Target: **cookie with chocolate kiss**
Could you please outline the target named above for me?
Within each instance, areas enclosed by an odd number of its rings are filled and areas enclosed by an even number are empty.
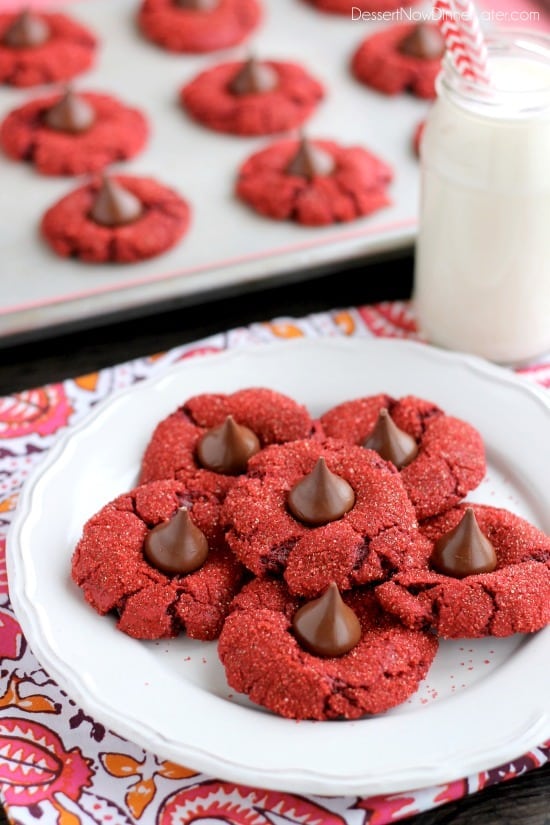
[[[218,651],[229,684],[234,690],[247,694],[252,701],[286,718],[323,720],[334,719],[356,719],[368,714],[381,713],[403,702],[416,691],[434,659],[438,645],[436,638],[425,631],[407,629],[396,620],[382,612],[372,593],[361,590],[338,597],[337,624],[341,613],[353,616],[351,637],[345,630],[346,644],[335,651],[326,647],[327,632],[321,634],[322,652],[311,651],[309,643],[304,644],[296,630],[305,611],[311,615],[311,603],[292,596],[282,582],[255,580],[243,588],[236,598],[219,638]],[[322,608],[321,625],[329,618],[328,637],[334,637],[334,611],[331,606],[335,590],[330,589],[326,609]]]
[[[380,30],[364,39],[354,53],[351,62],[351,71],[357,80],[367,86],[387,95],[409,92],[421,98],[431,99],[435,98],[435,81],[441,67],[441,62],[444,52],[444,43],[435,25],[423,23],[418,24],[400,23]]]
[[[163,478],[177,479],[184,482],[197,498],[206,493],[213,496],[217,503],[215,522],[219,530],[219,510],[228,492],[247,469],[249,460],[260,450],[271,444],[278,444],[297,439],[313,437],[317,431],[317,427],[306,408],[287,395],[262,387],[251,387],[228,394],[206,393],[191,397],[156,426],[142,457],[140,476],[142,482]]]
[[[42,236],[57,255],[95,263],[133,263],[159,255],[173,246],[184,236],[189,226],[191,211],[187,202],[177,193],[153,179],[122,175],[115,175],[108,178],[99,178],[78,188],[64,197],[46,211],[41,223]]]
[[[71,569],[72,578],[92,608],[102,615],[114,616],[119,630],[137,639],[154,639],[172,637],[184,632],[190,637],[205,640],[215,639],[219,634],[231,602],[241,586],[244,570],[231,553],[219,533],[212,526],[217,504],[211,495],[205,494],[197,500],[181,481],[160,481],[141,485],[104,506],[84,525],[81,537],[73,553]]]
[[[311,598],[320,596],[333,581],[342,592],[356,586],[384,581],[400,570],[426,566],[431,550],[430,543],[418,532],[415,512],[397,471],[372,451],[331,439],[316,438],[267,447],[249,460],[247,475],[240,478],[226,496],[221,515],[228,543],[239,560],[255,575],[264,578],[275,576],[284,579],[292,593]]]
[[[77,175],[101,171],[111,163],[129,159],[141,151],[147,141],[149,129],[146,117],[138,110],[107,94],[77,91],[69,88],[54,95],[42,96],[11,111],[0,124],[0,144],[5,153],[14,160],[32,163],[38,172],[45,175]]]
[[[203,53],[212,52],[238,45],[247,39],[260,23],[262,15],[261,3],[257,0],[142,0],[138,12],[137,21],[143,36],[161,48],[171,52],[184,53]]]
[[[200,73],[180,90],[180,102],[187,114],[205,127],[220,132],[243,136],[266,135],[282,132],[302,126],[313,113],[325,94],[322,84],[308,71],[296,62],[267,60],[257,54],[252,59],[224,63],[205,70]]]
[[[347,147],[333,141],[303,138],[299,140],[281,140],[253,154],[240,166],[235,189],[237,196],[257,213],[270,219],[294,221],[307,226],[320,226],[352,221],[375,212],[390,204],[389,188],[393,175],[390,166],[366,149],[358,146]]]
[[[504,509],[475,504],[462,504],[442,514],[426,520],[420,524],[420,532],[430,542],[432,549],[426,568],[399,574],[376,589],[376,595],[383,608],[411,628],[428,628],[444,638],[476,638],[534,632],[550,623],[550,538],[524,519]]]
[[[27,9],[19,13],[0,13],[0,83],[21,87],[27,87],[67,81],[87,70],[94,64],[97,43],[96,37],[89,29],[72,18],[64,14],[40,12]]]
[[[485,449],[482,438],[476,429],[469,423],[447,414],[433,402],[412,396],[397,399],[383,393],[346,401],[325,412],[320,419],[324,431],[328,436],[378,451],[399,470],[401,479],[414,506],[419,519],[424,519],[453,507],[482,482],[486,469]]]

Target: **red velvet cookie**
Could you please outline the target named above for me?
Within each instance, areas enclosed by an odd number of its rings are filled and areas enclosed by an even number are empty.
[[[306,409],[287,396],[269,389],[261,388],[248,388],[228,395],[220,394],[203,394],[192,397],[173,413],[158,424],[144,453],[140,475],[140,482],[146,482],[161,478],[174,478],[184,482],[188,488],[199,493],[203,490],[215,499],[218,505],[214,520],[218,523],[219,507],[229,489],[237,482],[238,474],[218,472],[204,467],[197,456],[197,448],[201,439],[210,430],[223,424],[228,416],[232,416],[237,424],[249,428],[257,436],[260,447],[308,437],[314,433],[315,425]]]
[[[487,636],[504,636],[535,631],[550,623],[550,538],[520,517],[503,509],[473,504],[472,508],[481,531],[493,545],[497,559],[497,566],[493,571],[459,578],[443,574],[428,566],[423,570],[410,570],[399,574],[376,589],[376,595],[384,609],[395,615],[407,626],[413,628],[430,628],[443,638],[475,638]],[[421,531],[434,547],[437,539],[458,525],[465,512],[467,505],[463,504],[447,512],[422,523]]]
[[[80,91],[76,97],[78,102],[83,101],[87,111],[92,112],[90,126],[78,130],[54,129],[46,123],[47,113],[66,98],[59,94],[32,101],[12,111],[0,125],[0,144],[7,155],[15,160],[31,161],[41,173],[47,175],[75,175],[99,171],[111,163],[131,158],[143,148],[148,136],[148,127],[146,119],[137,109],[131,108],[109,95]]]
[[[85,27],[64,14],[33,12],[33,16],[40,19],[39,25],[44,27],[44,41],[31,46],[11,46],[5,42],[6,34],[20,15],[14,13],[4,14],[0,13],[0,82],[21,87],[25,87],[68,80],[90,68],[95,60],[96,40],[93,34]]]
[[[354,15],[353,19],[357,19],[357,9],[362,12],[390,11],[401,7],[403,5],[397,0],[305,0],[310,4],[320,11],[337,14],[341,14],[350,17]]]
[[[261,8],[258,0],[219,0],[209,9],[196,9],[180,7],[175,0],[143,0],[138,16],[138,22],[141,30],[146,37],[164,49],[175,52],[202,53],[231,47],[244,41],[261,20]]]
[[[330,439],[324,442],[314,439],[269,447],[249,460],[247,476],[241,478],[227,495],[222,509],[221,520],[226,526],[226,538],[233,551],[246,567],[259,577],[283,576],[292,593],[310,597],[318,595],[333,581],[343,591],[359,584],[384,581],[397,571],[417,566],[425,567],[430,550],[429,543],[418,533],[415,513],[396,470],[372,451]],[[320,457],[325,459],[328,470],[347,482],[352,488],[355,498],[354,504],[345,514],[329,523],[311,525],[296,517],[289,508],[289,491],[315,468]]]
[[[356,444],[363,444],[375,426],[381,409],[386,408],[395,424],[416,441],[418,452],[415,458],[400,470],[401,479],[414,506],[419,519],[423,519],[451,508],[482,481],[486,470],[485,451],[481,436],[470,424],[446,414],[432,402],[409,396],[396,400],[384,394],[352,400],[336,406],[321,417],[321,424],[326,435]]]
[[[441,68],[441,55],[435,58],[417,56],[413,53],[404,53],[401,49],[404,42],[415,33],[416,24],[405,23],[382,29],[364,40],[353,55],[351,67],[355,77],[362,83],[388,95],[394,95],[408,90],[420,98],[435,98],[435,80]]]
[[[420,146],[424,131],[425,127],[425,121],[420,121],[422,122],[418,123],[413,134],[413,150],[416,157],[420,157]]]
[[[120,225],[104,225],[91,218],[90,213],[102,186],[101,181],[97,180],[82,186],[60,200],[45,213],[41,225],[42,235],[56,253],[62,257],[73,257],[88,262],[98,262],[134,263],[158,255],[175,245],[187,231],[190,219],[190,207],[176,192],[150,178],[145,178],[117,175],[112,180],[140,204],[142,210],[139,217]]]
[[[317,226],[355,220],[390,204],[386,189],[393,176],[391,168],[377,157],[361,147],[344,147],[332,141],[314,141],[313,145],[332,159],[333,167],[329,173],[307,177],[299,174],[293,174],[287,170],[301,145],[298,140],[284,140],[252,155],[241,166],[236,186],[237,195],[261,215],[278,220],[292,220],[304,225]]]
[[[351,651],[341,656],[325,658],[304,650],[293,632],[291,620],[302,601],[290,596],[282,583],[256,580],[246,587],[235,601],[233,611],[226,621],[218,642],[218,652],[225,669],[227,681],[232,688],[249,696],[252,701],[284,717],[298,719],[355,719],[368,714],[380,713],[403,702],[417,690],[419,683],[425,676],[437,652],[437,640],[431,634],[407,629],[391,618],[383,614],[371,593],[355,592],[345,595],[344,600],[355,612],[361,624],[361,639]]]
[[[241,584],[243,570],[211,525],[217,503],[207,494],[200,496],[189,492],[182,483],[174,481],[160,481],[140,486],[106,505],[86,523],[72,559],[72,579],[82,590],[88,603],[100,614],[114,613],[118,615],[117,628],[129,635],[141,639],[154,639],[174,636],[184,630],[190,637],[205,640],[217,638],[231,601]],[[170,575],[153,566],[144,555],[144,542],[151,528],[173,517],[180,507],[187,507],[194,523],[207,537],[209,549],[205,563],[193,573]]]
[[[323,86],[298,64],[278,61],[266,61],[260,65],[273,76],[274,87],[267,90],[236,94],[231,91],[230,84],[246,65],[245,61],[222,64],[204,71],[181,89],[180,98],[184,109],[197,121],[211,130],[243,136],[264,135],[285,131],[302,125],[312,113],[324,95]]]

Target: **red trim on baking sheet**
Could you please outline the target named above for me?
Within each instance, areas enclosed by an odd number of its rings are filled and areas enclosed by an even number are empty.
[[[267,259],[280,255],[355,239],[365,236],[375,235],[379,237],[397,230],[401,230],[414,227],[416,223],[416,217],[376,227],[347,232],[322,240],[310,240],[295,244],[270,250],[235,257],[212,263],[203,264],[167,273],[161,273],[133,279],[122,283],[119,281],[93,289],[72,293],[68,295],[42,299],[38,301],[30,301],[0,310],[0,316],[31,309],[79,300],[101,294],[120,291],[178,277],[236,265],[259,259]],[[81,267],[87,265],[80,263]]]

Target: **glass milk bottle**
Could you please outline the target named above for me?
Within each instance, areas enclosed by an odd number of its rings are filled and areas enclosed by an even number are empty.
[[[461,77],[446,56],[437,84],[438,97],[428,116],[421,146],[421,211],[415,263],[414,298],[420,328],[432,344],[476,354],[500,363],[519,363],[550,351],[550,38],[534,33],[509,32],[487,40],[491,88]]]

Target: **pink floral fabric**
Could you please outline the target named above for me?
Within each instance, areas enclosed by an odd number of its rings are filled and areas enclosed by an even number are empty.
[[[550,739],[513,763],[441,786],[384,796],[314,798],[235,785],[195,772],[192,766],[178,766],[123,739],[87,715],[44,671],[27,645],[10,605],[5,562],[5,540],[21,486],[32,468],[66,428],[81,420],[96,403],[114,391],[159,372],[177,361],[227,349],[294,337],[354,336],[359,337],[386,336],[418,339],[412,310],[407,303],[394,302],[317,314],[301,319],[282,319],[238,329],[149,358],[140,359],[71,380],[0,399],[0,797],[13,821],[26,825],[38,822],[61,825],[128,825],[154,822],[163,825],[184,825],[198,818],[222,818],[231,825],[275,825],[281,816],[294,825],[351,825],[395,822],[539,767],[550,760]],[[540,386],[550,387],[550,358],[522,370],[523,375]]]

